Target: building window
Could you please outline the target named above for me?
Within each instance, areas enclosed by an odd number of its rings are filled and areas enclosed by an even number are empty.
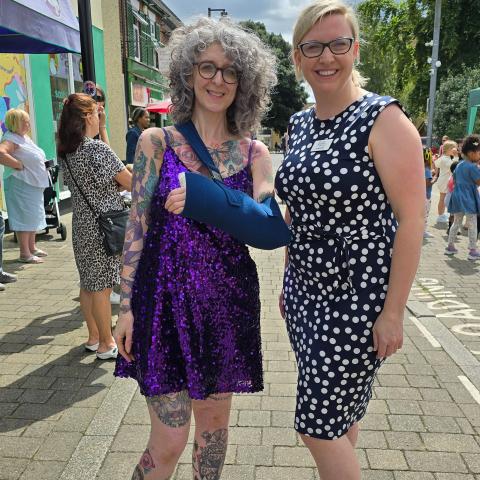
[[[140,32],[139,28],[137,24],[133,24],[133,28],[134,38],[133,40],[134,44],[134,56],[135,60],[140,61],[141,61],[141,57],[140,36]]]

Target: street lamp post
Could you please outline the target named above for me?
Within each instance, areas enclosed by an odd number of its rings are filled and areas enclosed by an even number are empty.
[[[95,83],[96,79],[95,74],[94,55],[93,44],[92,25],[90,0],[78,0],[79,28],[80,26],[81,53],[82,57],[83,77],[83,81],[92,81]]]
[[[208,16],[210,19],[212,11],[213,12],[220,12],[221,17],[227,16],[228,14],[226,10],[222,8],[208,8]]]
[[[438,58],[441,17],[441,0],[436,0],[435,4],[434,27],[433,42],[429,42],[426,46],[432,44],[432,56],[430,62],[431,66],[430,73],[430,82],[428,110],[427,137],[427,147],[429,148],[432,146],[433,120],[435,104],[435,99],[437,76],[437,69],[442,65]]]

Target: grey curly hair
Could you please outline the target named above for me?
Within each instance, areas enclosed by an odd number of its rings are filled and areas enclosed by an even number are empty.
[[[276,58],[270,50],[256,35],[233,24],[227,19],[215,20],[203,17],[190,24],[174,30],[169,41],[169,47],[171,51],[171,60],[169,68],[169,75],[172,104],[172,116],[175,123],[182,123],[191,119],[194,103],[194,93],[190,80],[198,55],[214,43],[219,43],[240,74],[235,100],[227,111],[227,124],[229,132],[235,135],[248,133],[256,129],[260,124],[261,118],[268,109],[271,89],[277,84],[276,67]]]

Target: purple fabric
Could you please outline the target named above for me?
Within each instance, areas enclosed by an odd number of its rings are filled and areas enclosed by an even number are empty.
[[[179,186],[178,174],[187,170],[171,148],[167,147],[164,157],[159,180],[151,203],[149,225],[132,292],[132,310],[134,315],[133,348],[135,362],[127,363],[121,356],[117,360],[115,375],[121,377],[134,377],[138,382],[143,395],[153,396],[187,390],[192,399],[203,399],[214,393],[237,392],[255,392],[263,389],[260,331],[260,307],[258,278],[255,264],[249,255],[248,248],[222,231],[166,211],[164,205],[169,192]],[[225,179],[225,185],[252,194],[252,179],[249,167]]]

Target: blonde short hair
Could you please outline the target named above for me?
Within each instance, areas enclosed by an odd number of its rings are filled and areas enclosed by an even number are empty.
[[[13,133],[17,133],[21,127],[23,122],[30,120],[28,113],[21,109],[11,109],[6,112],[4,123],[8,130]]]
[[[293,38],[293,44],[292,57],[302,39],[311,29],[314,25],[328,15],[339,14],[344,15],[351,28],[354,40],[358,42],[360,34],[359,24],[355,13],[352,8],[344,3],[340,0],[318,0],[305,8],[300,14],[294,27]],[[367,83],[368,79],[362,76],[358,70],[354,66],[352,72],[352,81],[356,86],[361,87]],[[301,78],[301,73],[299,65],[295,64],[297,78]]]
[[[443,153],[446,154],[446,153],[451,151],[453,148],[457,148],[458,146],[456,142],[451,140],[446,140],[443,144]]]

